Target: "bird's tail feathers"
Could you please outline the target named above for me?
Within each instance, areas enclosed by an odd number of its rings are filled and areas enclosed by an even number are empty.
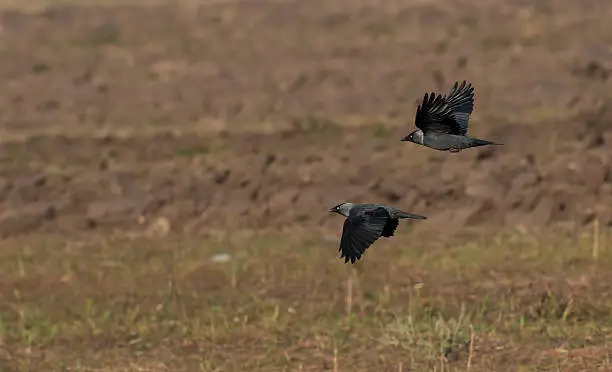
[[[475,138],[473,138],[473,143],[474,147],[478,146],[493,145],[503,145],[503,143],[500,143],[486,140]]]
[[[420,215],[410,213],[398,210],[397,213],[397,217],[401,219],[405,218],[416,219],[427,219],[427,217]]]

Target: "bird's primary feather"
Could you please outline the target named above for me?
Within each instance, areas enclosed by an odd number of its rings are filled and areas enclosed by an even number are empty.
[[[469,119],[474,107],[474,89],[471,83],[463,81],[460,86],[458,82],[455,82],[446,99],[448,105],[452,110],[456,121],[463,131],[462,135],[467,134]]]
[[[467,132],[469,118],[473,110],[474,100],[474,88],[464,80],[460,86],[457,81],[447,96],[440,95],[433,92],[425,94],[422,103],[418,106],[415,118],[415,125],[425,133],[430,132],[436,132],[457,135],[465,135]]]
[[[417,108],[415,119],[415,125],[425,133],[431,131],[445,130],[448,125],[444,124],[452,117],[452,110],[446,103],[443,96],[433,92],[431,93],[426,93],[421,104]]]
[[[342,235],[339,250],[341,254],[340,258],[344,258],[346,264],[349,260],[353,263],[361,258],[361,255],[382,235],[389,220],[390,219],[388,213],[384,207],[380,207],[360,213],[351,211],[344,223]]]

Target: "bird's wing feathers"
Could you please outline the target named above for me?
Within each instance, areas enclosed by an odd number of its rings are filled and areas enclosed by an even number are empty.
[[[474,89],[471,83],[464,81],[460,84],[456,82],[450,91],[446,99],[447,105],[451,107],[456,121],[462,129],[464,136],[467,132],[469,119],[474,107]]]
[[[425,94],[421,104],[417,108],[415,119],[415,125],[424,132],[433,131],[439,131],[446,132],[448,131],[446,122],[448,122],[452,117],[452,110],[446,103],[445,99],[442,95],[438,95],[432,92]]]
[[[418,106],[415,118],[415,126],[425,132],[430,131],[458,135],[465,135],[467,132],[469,117],[473,109],[474,95],[474,91],[472,85],[468,84],[464,81],[460,86],[457,81],[447,96],[445,96],[433,93],[425,94],[422,103]]]
[[[345,221],[343,227],[343,231],[339,250],[341,254],[340,258],[345,258],[345,264],[350,260],[353,263],[361,258],[361,256],[369,246],[373,244],[382,234],[388,221],[389,216],[384,207],[379,207],[362,213],[349,214],[349,216]]]
[[[382,232],[381,236],[386,237],[392,237],[394,234],[399,224],[399,220],[397,219],[389,219]]]

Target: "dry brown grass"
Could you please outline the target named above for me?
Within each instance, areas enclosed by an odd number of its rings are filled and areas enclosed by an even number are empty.
[[[363,371],[382,370],[455,371],[559,370],[568,371],[612,369],[610,343],[612,296],[610,268],[612,255],[609,249],[601,249],[596,260],[592,255],[592,236],[543,238],[518,233],[481,239],[465,244],[420,243],[409,234],[401,234],[396,239],[378,243],[354,268],[335,258],[336,243],[318,236],[278,236],[232,231],[199,240],[169,236],[160,240],[141,237],[92,237],[34,236],[4,241],[1,254],[0,330],[3,370],[108,370],[189,371],[306,370]],[[212,255],[228,252],[233,258],[227,263],[211,262]]]

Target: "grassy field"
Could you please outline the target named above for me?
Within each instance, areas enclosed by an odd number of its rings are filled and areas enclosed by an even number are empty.
[[[153,371],[331,370],[336,371],[588,371],[612,369],[612,272],[612,255],[603,235],[596,243],[592,234],[540,238],[521,232],[467,239],[470,243],[449,244],[412,238],[411,233],[400,234],[396,239],[378,243],[357,266],[344,265],[335,256],[337,243],[333,239],[302,234],[274,235],[238,231],[214,234],[202,241],[169,235],[163,238],[136,236],[65,238],[60,235],[6,240],[0,255],[1,285],[0,326],[2,370]],[[213,257],[226,252],[232,259],[216,263]]]

